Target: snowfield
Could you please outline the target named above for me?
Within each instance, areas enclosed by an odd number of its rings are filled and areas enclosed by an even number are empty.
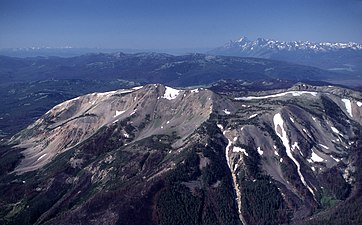
[[[256,100],[272,98],[281,97],[286,95],[290,95],[291,94],[293,96],[300,96],[304,94],[309,94],[313,96],[317,96],[318,92],[300,91],[287,91],[289,92],[285,92],[272,95],[264,96],[257,96],[239,97],[235,98],[235,100]]]
[[[163,98],[170,100],[172,100],[176,98],[179,94],[182,91],[180,90],[179,90],[169,87],[166,86],[165,89],[166,87],[165,92]]]
[[[342,100],[344,103],[347,111],[352,118],[353,116],[352,112],[352,108],[351,101],[348,99],[342,99]]]

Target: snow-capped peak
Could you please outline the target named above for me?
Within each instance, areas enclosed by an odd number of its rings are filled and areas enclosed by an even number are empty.
[[[242,36],[235,42],[240,42],[238,43],[243,42],[249,42],[248,38],[246,36]]]
[[[336,42],[320,42],[298,41],[294,41],[286,42],[269,39],[259,38],[255,40],[249,40],[247,37],[243,36],[236,41],[232,41],[225,46],[224,47],[228,48],[232,48],[237,47],[244,51],[252,51],[258,49],[264,49],[285,50],[289,51],[304,50],[310,50],[316,52],[323,52],[327,51],[343,49],[358,50],[362,50],[362,44],[351,42],[344,43]]]

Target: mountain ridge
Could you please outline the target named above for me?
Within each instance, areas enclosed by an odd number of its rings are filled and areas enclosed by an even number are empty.
[[[360,135],[362,120],[362,97],[360,92],[333,86],[316,86],[299,83],[290,88],[237,95],[231,95],[221,88],[222,94],[201,88],[187,89],[175,89],[159,84],[152,84],[128,90],[86,95],[61,104],[52,109],[32,125],[14,137],[9,144],[16,147],[10,151],[3,147],[0,165],[6,165],[0,177],[0,182],[3,187],[0,192],[4,202],[0,207],[4,224],[25,224],[27,220],[35,224],[66,224],[107,222],[111,224],[169,224],[226,224],[261,224],[276,223],[309,224],[309,218],[328,219],[317,211],[327,212],[338,208],[338,202],[351,209],[347,200],[356,195],[358,202],[359,174],[362,170],[357,161],[361,142]],[[63,140],[63,144],[70,143],[69,149],[62,145],[53,154],[48,147],[60,142],[56,138]],[[38,142],[36,149],[25,144],[30,140]],[[88,130],[91,136],[79,139]],[[14,191],[17,195],[8,195],[9,191]]]
[[[239,39],[234,41],[230,41],[230,42],[224,45],[224,47],[232,47],[236,45],[244,49],[252,50],[253,47],[266,47],[274,49],[296,50],[300,49],[317,51],[326,51],[342,49],[357,50],[362,50],[362,44],[354,42],[320,42],[298,41],[279,41],[271,39],[258,38],[254,40],[249,40],[247,37],[243,36]]]
[[[362,59],[362,44],[351,42],[344,43],[338,42],[320,42],[298,41],[289,41],[291,42],[279,41],[270,39],[258,38],[254,40],[250,40],[245,37],[241,37],[239,40],[231,41],[222,46],[208,52],[209,54],[218,55],[223,55],[249,57],[253,57],[271,59],[286,61],[304,65],[310,65],[329,70],[340,72],[346,74],[353,74],[360,75],[362,71],[361,63]]]
[[[17,58],[1,56],[0,61],[1,68],[0,73],[2,77],[3,84],[51,79],[59,80],[72,79],[97,80],[115,80],[119,79],[131,82],[146,83],[161,83],[173,86],[184,86],[203,85],[212,83],[222,79],[229,79],[262,80],[268,79],[311,80],[323,80],[337,83],[347,79],[354,78],[347,75],[342,75],[338,73],[308,66],[298,65],[294,63],[280,61],[276,60],[229,56],[217,56],[201,54],[192,54],[180,56],[175,56],[167,54],[153,53],[138,53],[134,54],[114,53],[112,54],[89,54],[70,58],[52,57]],[[101,78],[98,74],[102,74]]]

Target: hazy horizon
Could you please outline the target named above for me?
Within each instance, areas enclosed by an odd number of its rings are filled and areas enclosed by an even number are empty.
[[[241,35],[253,39],[260,37],[282,41],[305,41],[318,42],[322,41],[335,42],[354,42],[361,43],[362,37],[362,30],[357,27],[362,27],[362,0],[279,0],[273,1],[267,0],[255,1],[187,0],[183,1],[167,0],[135,0],[131,1],[97,0],[81,0],[77,1],[63,0],[0,0],[0,48],[59,47],[115,49],[146,50],[183,50],[208,49],[220,46],[231,40],[237,40]]]

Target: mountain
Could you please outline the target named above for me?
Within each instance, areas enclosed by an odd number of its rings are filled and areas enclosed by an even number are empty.
[[[348,80],[348,76],[316,68],[278,61],[262,59],[218,56],[195,54],[180,56],[156,53],[140,53],[134,54],[115,53],[111,54],[88,54],[69,58],[55,57],[45,57],[17,58],[0,56],[0,138],[11,136],[18,132],[54,106],[64,101],[78,96],[95,92],[102,92],[153,83],[160,83],[172,86],[183,87],[198,85],[204,86],[223,79],[238,79],[252,83],[266,80],[278,83],[280,79],[293,81],[308,80],[321,80],[338,83]],[[355,81],[354,86],[359,84]]]
[[[134,54],[114,53],[112,54],[88,54],[69,58],[55,57],[45,57],[17,58],[0,56],[0,138],[15,134],[55,105],[72,98],[94,92],[101,92],[153,83],[160,83],[173,86],[184,87],[198,85],[204,86],[222,79],[238,79],[250,82],[269,80],[277,81],[278,79],[294,81],[307,80],[321,80],[339,83],[349,79],[348,76],[338,74],[334,72],[322,70],[317,68],[270,60],[251,58],[216,56],[197,54],[178,56],[156,53],[140,53]],[[358,81],[353,83],[358,86]]]
[[[92,80],[115,80],[119,79],[129,81],[143,83],[161,83],[174,86],[182,86],[203,85],[212,83],[222,79],[241,79],[255,81],[255,80],[276,79],[301,80],[322,80],[338,82],[347,78],[346,76],[312,67],[304,66],[278,61],[262,59],[219,56],[214,56],[199,54],[194,54],[179,56],[155,53],[143,53],[131,54],[118,53],[114,54],[89,54],[70,58],[50,57],[20,58],[16,58],[0,56],[0,70],[1,80],[3,84],[9,83],[34,81],[54,79],[55,80],[75,79]]]
[[[0,55],[12,57],[26,58],[27,57],[40,57],[38,56],[47,57],[52,57],[56,56],[61,57],[72,57],[93,53],[111,53],[119,51],[120,50],[115,49],[95,48],[76,48],[68,46],[64,47],[38,47],[16,48],[8,48],[0,49]]]
[[[234,56],[251,57],[263,58],[279,60],[291,62],[304,65],[314,66],[332,71],[336,71],[361,75],[362,69],[362,44],[352,43],[338,43],[326,42],[314,43],[306,41],[300,41],[286,42],[273,40],[269,39],[259,38],[255,40],[250,40],[245,37],[241,37],[239,40],[231,41],[223,46],[210,51],[210,54]]]
[[[258,38],[255,40],[250,40],[246,37],[242,37],[236,41],[231,41],[224,46],[223,48],[231,50],[238,50],[246,54],[255,54],[255,56],[267,56],[267,50],[270,50],[269,54],[279,51],[285,50],[286,51],[303,51],[319,53],[327,52],[332,51],[346,50],[351,51],[362,51],[362,44],[352,42],[344,43],[338,43],[326,42],[314,43],[307,41],[300,41],[288,42],[278,41],[270,39]],[[265,52],[261,51],[265,49]]]
[[[245,82],[230,84],[225,81],[217,83],[210,88],[176,89],[159,84],[152,84],[109,92],[88,94],[64,102],[51,109],[32,124],[1,145],[0,156],[0,224],[215,224],[360,224],[362,220],[361,214],[362,128],[362,96],[360,92],[334,86],[323,86],[298,83],[287,89],[257,90],[245,94]]]

